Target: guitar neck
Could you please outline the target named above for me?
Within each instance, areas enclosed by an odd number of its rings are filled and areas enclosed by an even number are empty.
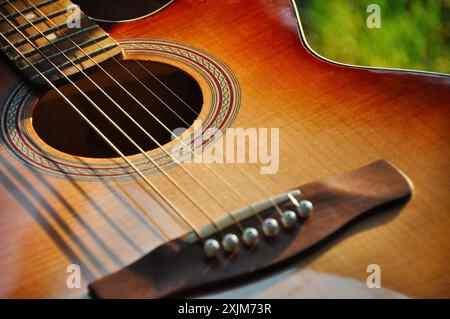
[[[53,82],[80,72],[113,56],[121,54],[121,49],[115,41],[98,25],[89,18],[68,0],[11,0],[7,1],[0,1],[0,31],[5,36],[1,38],[1,49],[12,62],[34,83],[39,85],[48,83],[43,76]]]

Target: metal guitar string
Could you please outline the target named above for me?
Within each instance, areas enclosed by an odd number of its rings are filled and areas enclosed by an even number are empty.
[[[189,199],[212,224],[219,233],[221,230],[219,226],[207,213],[187,192],[183,191],[182,187],[161,168],[156,163],[153,159],[114,122],[100,109],[96,107],[92,101],[83,93],[82,94],[100,112],[101,112],[103,116],[119,130],[153,165],[155,165],[184,196]],[[152,136],[132,117],[98,85],[77,65],[62,51],[55,45],[47,39],[66,59],[70,62],[92,83],[123,113],[149,137],[168,155],[173,159],[170,153]],[[242,227],[237,219],[233,215],[228,213],[226,209],[218,199],[200,182],[188,171],[182,166],[180,165],[183,171],[191,177],[205,192],[212,197],[219,206],[229,215],[242,231],[243,231]],[[125,91],[131,96],[133,96],[113,78],[100,66],[93,59],[88,57],[98,66]],[[43,34],[35,25],[25,17],[24,18],[27,22],[43,36]],[[10,4],[17,12],[23,16],[14,5]],[[87,54],[80,48],[83,53]],[[78,88],[74,83],[73,85]],[[67,35],[64,37],[68,38]],[[75,44],[75,43],[71,40]]]
[[[70,41],[82,52],[103,72],[141,107],[146,112],[162,126],[167,132],[172,133],[168,127],[158,118],[151,112],[123,86],[113,77],[75,42],[62,30],[64,37]],[[212,192],[181,165],[179,165],[183,171],[199,185],[225,212],[235,223],[242,233],[243,229],[240,223],[233,214],[229,213],[228,211]],[[127,113],[104,92],[97,84],[90,79],[89,80],[106,96],[143,132],[155,142],[161,150],[169,156],[175,161],[175,160],[165,148]],[[97,45],[99,47],[111,57],[125,70],[131,75],[167,108],[179,118],[181,118],[176,112],[155,93],[118,61],[110,53],[97,43],[94,38],[94,41]],[[261,223],[262,220],[251,204],[250,204],[236,191],[232,187],[223,177],[218,174],[205,163],[204,164],[205,167],[225,184],[225,186],[235,194],[254,214]],[[50,19],[38,8],[29,1],[25,0],[26,1],[47,20],[55,26],[54,22]],[[195,154],[178,136],[174,136],[182,145],[188,149],[191,154],[195,156]],[[58,50],[73,64],[81,71],[79,67],[54,45],[53,46]],[[217,230],[221,229],[210,219]],[[17,12],[17,8],[10,4]],[[182,121],[187,124],[183,118]],[[32,22],[25,18],[28,22]],[[48,42],[52,42],[47,39]],[[38,29],[37,31],[41,33]]]
[[[99,112],[123,135],[139,150],[141,154],[145,156],[182,194],[209,220],[217,231],[220,232],[220,228],[216,223],[200,205],[186,192],[182,188],[171,176],[158,165],[154,159],[153,159],[118,125],[94,102],[72,81],[60,70],[57,67],[51,60],[42,53],[40,49],[24,36],[22,32],[16,28],[21,34],[47,61],[51,63],[53,67],[59,71],[89,102]],[[145,130],[118,104],[99,86],[77,65],[62,51],[48,39],[46,40],[51,44],[71,63],[92,83],[118,108],[145,132]],[[11,3],[7,0],[6,2],[15,10],[37,31],[44,37],[46,36]],[[152,140],[157,141],[152,138]]]
[[[159,147],[163,149],[169,156],[170,154],[150,135],[131,117],[113,100],[94,82],[90,79],[89,79],[93,84],[97,86],[97,88],[103,92],[116,106],[120,108],[122,112],[130,118],[133,122],[134,123],[155,142],[157,143]],[[118,63],[132,75],[137,80],[148,90],[164,104],[176,115],[181,119],[183,120],[183,122],[187,124],[181,117],[177,114],[163,101],[155,94],[143,83],[131,73],[119,62],[114,58],[114,60]],[[192,110],[186,102],[181,99],[171,90],[166,86],[156,77],[147,69],[143,66],[137,61],[136,62],[138,63],[149,73],[168,89],[171,92],[179,99],[181,100],[183,104],[184,104]],[[210,196],[214,197],[205,187],[192,176],[188,171],[184,169],[184,171],[200,185]],[[58,48],[53,44],[52,45],[57,49],[73,64],[87,77],[85,73]],[[175,182],[166,174],[164,174],[165,172],[159,168],[162,173],[176,186],[178,186],[177,188],[182,192],[183,192],[180,186]],[[129,94],[131,94],[123,87],[110,75],[104,69],[99,66],[102,70],[125,91]],[[123,133],[144,155],[145,156],[145,151],[140,148],[130,137],[123,132]],[[281,211],[277,204],[274,201],[272,197],[269,197],[269,200],[281,215]],[[40,33],[44,36],[40,30],[34,26],[34,24],[25,17],[26,20]],[[44,15],[47,20],[54,24],[51,20],[42,13],[43,12],[33,5],[33,7],[39,11],[42,15]],[[214,225],[219,232],[219,228],[215,225],[213,220],[204,212],[204,214]],[[18,10],[14,5],[11,5],[9,1],[7,1],[10,6],[14,8],[17,12],[23,16],[24,15],[20,12]],[[66,38],[67,38],[86,54],[78,45],[64,34]],[[191,196],[185,196],[187,197],[198,207],[196,208],[202,209],[189,197]],[[260,186],[255,183],[254,183],[259,190],[263,192],[264,192]],[[239,167],[239,171],[248,178],[249,178],[248,174],[247,176]],[[168,128],[156,118],[161,125],[168,130]],[[100,110],[99,111],[106,117],[111,121],[109,117]],[[111,124],[114,124],[116,128],[120,130],[120,127],[118,126],[114,123]],[[229,184],[228,184],[224,181],[227,186],[231,189],[233,190],[230,186]],[[141,106],[145,109],[145,108],[141,103],[136,100]],[[92,60],[93,60],[96,65],[98,65],[90,56],[88,57]],[[222,208],[224,208],[220,203],[220,202],[216,200]],[[234,219],[234,215],[230,214],[229,215]],[[151,161],[151,160],[152,159],[147,156],[146,157]],[[215,172],[213,170],[212,172],[217,176]],[[248,208],[252,208],[250,204]],[[89,99],[92,105],[93,102]],[[75,87],[76,87],[76,85],[72,83]],[[88,97],[84,95],[87,99],[88,99]],[[101,47],[98,43],[96,44]],[[157,166],[156,162],[154,165]],[[27,38],[26,40],[30,42]],[[101,48],[105,51],[103,47]],[[52,63],[52,65],[56,66]],[[154,117],[152,113],[151,115]],[[180,166],[183,168],[181,165]]]
[[[173,111],[174,110],[162,100],[150,89],[129,71],[119,62],[114,58],[115,61],[119,64],[130,74],[142,85],[168,108],[176,115],[185,123],[187,123],[179,116]],[[121,109],[119,105],[112,100],[121,110],[126,115],[137,125],[138,125],[140,129],[150,137],[157,145],[167,153],[169,153],[151,136],[132,118],[122,109]],[[105,70],[100,66],[99,66],[112,80],[131,96],[127,90],[123,87]],[[269,199],[272,204],[276,209],[279,214],[282,215],[282,211],[273,199],[273,198],[269,196]],[[227,182],[223,180],[221,176],[216,174],[216,172],[215,172],[208,167],[214,174],[215,175],[221,179],[233,192],[234,190]],[[197,182],[202,188],[204,190],[212,197],[215,198],[215,196],[205,187],[200,183],[197,180]],[[253,205],[248,205],[248,209],[249,207],[254,213],[262,223],[262,220],[258,212],[256,212],[252,206]],[[41,13],[41,15],[45,16],[45,18],[53,24],[55,25],[42,11],[35,6],[33,5],[34,9],[35,9]],[[83,49],[78,46],[79,45],[69,38],[67,36],[63,30],[63,32],[66,38],[67,38],[79,48],[82,52],[86,54]],[[243,230],[241,226],[238,221],[234,218],[233,214],[229,214],[237,225],[238,225],[242,232],[242,230]],[[160,124],[169,131],[167,127],[152,114],[150,113],[155,119],[157,119]],[[257,183],[253,183],[257,188],[265,194],[266,194],[262,189]],[[249,179],[249,176],[244,173],[241,169],[242,168],[238,168],[241,173],[242,174],[247,178]],[[181,166],[186,173],[192,178],[196,180],[190,173]],[[296,199],[292,197],[291,193],[290,196],[291,200],[294,204],[296,203]],[[171,91],[178,99],[180,99],[175,93],[166,86],[164,85],[167,89]],[[135,99],[141,106],[142,107],[147,111],[144,106],[140,102]],[[235,192],[244,202],[246,201],[239,194]],[[184,101],[181,102],[191,109],[188,104]],[[216,200],[223,209],[227,212],[225,208],[221,205],[219,201]],[[98,46],[104,51],[105,51],[103,47],[102,47],[95,41]],[[93,59],[89,57],[96,65],[99,65]],[[101,88],[96,85],[102,92],[106,95],[106,94]],[[63,53],[64,56],[70,60],[67,56]],[[147,72],[152,73],[147,69],[145,68]],[[219,230],[219,228],[215,225],[217,230]],[[111,57],[111,55],[108,51],[108,55],[110,55]],[[152,74],[153,77],[157,78]],[[30,4],[29,0],[27,2]],[[215,223],[211,220],[213,224]],[[18,10],[15,7],[16,11]],[[55,47],[60,51],[56,46]],[[30,22],[28,19],[26,20]],[[38,32],[40,32],[39,29]],[[181,139],[180,142],[182,142]]]
[[[152,113],[146,109],[144,105],[133,96],[115,79],[100,65],[93,59],[74,41],[69,37],[67,35],[63,30],[62,32],[65,38],[70,41],[80,50],[111,79],[127,93],[142,109],[148,113],[165,129],[170,133],[171,133],[170,129]],[[94,43],[104,52],[106,53],[118,64],[137,81],[150,93],[156,98],[167,108],[182,121],[187,125],[190,125],[164,101],[121,63],[108,51],[103,47],[93,38]],[[224,178],[217,173],[206,163],[204,163],[207,169],[218,178],[236,195],[246,204],[248,208],[252,210],[261,223],[262,221],[258,212],[256,212],[251,204],[250,204],[237,192],[231,186]],[[237,167],[241,174],[260,190],[265,196],[269,197],[270,201],[280,215],[282,215],[282,212],[278,205],[258,184],[253,182],[247,174],[244,174],[243,170],[239,167]],[[199,114],[162,82],[152,73],[140,63],[136,60],[135,60],[141,67],[167,89],[187,107],[198,116]],[[44,14],[41,10],[28,0],[24,0],[29,4],[52,24],[56,27],[56,24]],[[158,142],[151,136],[137,123],[134,123],[140,127],[139,128],[157,144],[164,152],[170,156],[160,143]],[[215,198],[215,196],[203,185],[197,181],[197,182],[211,197]],[[232,214],[229,214],[240,228],[242,228],[239,223]],[[178,137],[174,137],[180,142],[186,147],[186,144]],[[195,179],[189,172],[183,169],[191,178]],[[193,151],[189,148],[188,148],[191,153],[195,155]],[[228,211],[220,204],[224,211]],[[217,203],[221,202],[216,199]],[[134,119],[130,118],[134,122]]]
[[[35,66],[29,59],[25,57],[23,53],[14,46],[3,33],[0,32],[0,34],[5,41],[43,78],[74,110],[75,112],[79,114],[82,119],[126,162],[145,182],[149,186],[153,189],[153,190],[180,219],[200,238],[204,239],[190,220],[180,211],[176,207],[170,200],[163,195],[160,191],[126,156],[96,127],[69,99]],[[20,32],[6,17],[1,11],[0,14],[2,18]],[[151,196],[147,188],[143,189]]]
[[[157,81],[164,87],[174,96],[188,108],[197,116],[200,114],[194,109],[183,99],[164,83],[145,66],[141,62],[137,60],[132,60],[136,63]],[[281,209],[278,204],[274,201],[273,197],[262,187],[258,183],[254,183],[250,176],[240,167],[236,165],[236,167],[241,174],[246,177],[246,179],[252,182],[264,196],[268,197],[270,201],[280,215],[283,213]],[[140,83],[149,90],[152,90],[144,85],[146,84]],[[294,199],[290,198],[295,205],[296,198],[294,202]],[[115,59],[117,63],[121,64],[120,62]],[[186,125],[190,125],[188,124],[183,120]]]

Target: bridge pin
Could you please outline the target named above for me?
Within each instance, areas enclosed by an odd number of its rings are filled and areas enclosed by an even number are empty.
[[[222,245],[225,251],[227,252],[231,252],[235,250],[239,244],[239,240],[237,236],[235,234],[231,233],[225,235],[222,241]]]
[[[297,221],[297,217],[296,213],[290,210],[285,210],[282,215],[281,220],[282,223],[285,228],[291,228],[295,225]]]
[[[209,239],[204,242],[204,246],[203,247],[205,255],[209,258],[211,258],[215,256],[218,252],[220,249],[220,245],[218,241],[214,239]]]
[[[297,212],[299,215],[299,216],[303,218],[307,218],[309,216],[313,209],[313,205],[310,201],[306,200],[301,200],[303,201],[300,201],[299,205],[297,208]]]
[[[277,220],[272,218],[268,218],[264,220],[262,227],[264,234],[268,237],[273,237],[277,235],[279,231],[279,225]]]
[[[258,232],[255,228],[251,227],[247,227],[243,232],[242,238],[245,244],[249,246],[255,245],[258,242],[259,236]]]

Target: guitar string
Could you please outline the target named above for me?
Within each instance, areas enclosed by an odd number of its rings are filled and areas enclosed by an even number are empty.
[[[147,216],[150,221],[152,225],[154,225],[165,239],[170,240],[171,236],[166,232],[166,230],[157,223],[152,216],[148,214],[144,207],[136,200],[134,198],[126,189],[126,188],[121,185],[116,179],[113,180],[115,184],[126,197],[131,201],[132,205],[140,211],[146,216]]]
[[[94,41],[101,50],[105,52],[128,73],[144,87],[148,91],[154,96],[174,114],[187,125],[189,125],[187,122],[156,94],[122,64],[107,50],[103,47],[94,39]],[[237,166],[239,172],[262,192],[270,201],[280,215],[282,215],[282,212],[279,206],[267,192],[262,190],[262,187],[253,181],[251,179],[241,168]],[[143,67],[147,72],[167,89],[187,107],[198,116],[199,114],[162,82],[151,72],[136,60],[134,61]],[[252,205],[248,203],[241,197],[239,193],[234,192],[254,213],[261,223],[262,219],[259,217],[259,213],[255,211]],[[38,8],[28,0],[24,0],[29,4],[52,24],[55,26],[57,25],[50,19]],[[65,37],[75,45],[96,64],[98,64],[87,53],[62,30]],[[226,181],[205,163],[208,169],[226,185],[230,190],[235,191]],[[107,74],[116,84],[120,85],[110,74],[99,65],[103,72]],[[139,101],[138,103],[141,107],[148,111]],[[160,123],[166,130],[170,131],[167,127]],[[205,187],[201,187],[206,191],[209,192]],[[154,118],[156,117],[152,114],[149,114]],[[215,197],[211,193],[210,196]],[[233,217],[230,213],[229,215]]]
[[[169,156],[174,160],[175,160],[167,150],[152,136],[133,118],[119,105],[100,87],[90,78],[85,74],[81,68],[72,61],[70,59],[65,53],[47,39],[53,46],[87,78],[117,107],[135,124],[149,137]],[[203,208],[198,205],[196,201],[193,200],[191,196],[186,193],[178,183],[160,168],[159,170],[177,187],[179,191],[183,193],[203,214],[211,222],[215,229],[219,232],[221,231],[220,227],[206,212]],[[188,171],[184,167],[180,165],[184,172],[198,184],[207,194],[213,198],[216,202],[227,214],[231,216],[232,220],[237,224],[241,231],[243,231],[243,229],[239,222],[233,215],[228,213],[226,209],[218,199],[200,182]],[[140,151],[142,154],[156,166],[157,166],[156,162],[153,162],[151,158],[145,153],[145,151],[136,144],[124,133],[123,133]],[[30,21],[20,13],[14,5],[10,4],[19,14],[21,14],[26,21],[44,37],[43,33]],[[110,78],[114,80],[106,71],[104,71]],[[96,65],[98,65],[93,59],[89,57]],[[116,129],[120,127],[115,125]],[[69,38],[65,34],[65,38]],[[72,43],[75,43],[70,39]],[[87,54],[82,50],[83,53]],[[114,81],[118,84],[118,82]]]
[[[175,160],[168,151],[135,120],[124,110],[108,96],[106,92],[102,89],[93,81],[63,52],[56,46],[47,39],[47,41],[53,45],[56,49],[62,53],[64,57],[77,67],[80,72],[84,75],[124,113],[135,124],[149,137],[169,156],[174,160]],[[87,56],[93,61],[96,66],[97,66],[122,89],[137,103],[155,119],[162,126],[169,132],[171,133],[170,129],[152,113],[148,111],[142,103],[138,100],[127,90],[101,66],[93,59],[76,43],[63,31],[64,36],[75,45]],[[229,213],[227,210],[212,192],[197,179],[181,165],[179,165],[183,170],[186,173],[210,196],[214,199],[219,206],[224,210],[226,214],[230,216],[239,229],[243,232],[243,228],[240,223],[233,214]],[[208,167],[208,169],[224,182],[229,189],[235,192],[233,188],[215,172]],[[40,30],[34,26],[34,24],[21,14],[25,20],[35,28],[40,34],[44,36]],[[251,205],[246,203],[244,199],[241,196],[241,199],[254,213],[256,217],[257,213]],[[218,232],[220,231],[220,227],[210,218],[209,219],[215,227]],[[50,23],[54,24],[41,10],[37,9]],[[154,93],[152,94],[162,103],[166,105],[166,107],[171,108]],[[8,1],[9,5],[15,9],[20,14],[18,9]],[[187,146],[182,140],[176,137],[186,148]],[[200,210],[201,208],[197,204],[192,201]],[[203,215],[208,216],[205,210]],[[257,217],[262,221],[258,215]],[[32,6],[36,9],[36,6]]]
[[[161,166],[153,159],[116,123],[74,83],[71,80],[70,82],[89,102],[93,106],[124,136],[165,176],[204,216],[208,219],[218,233],[220,233],[221,229],[219,225],[214,221],[202,206],[201,206],[186,192],[183,189],[167,172],[163,170]],[[48,39],[46,40],[53,46],[87,78],[92,83],[117,107],[144,132],[146,132],[137,122],[98,85],[75,63],[62,51]],[[47,57],[42,53],[40,49],[36,46],[28,39],[24,37],[46,60],[52,64],[54,68],[58,70],[65,78],[69,80],[62,70],[59,70],[55,64]],[[7,3],[18,13],[37,31],[44,37],[46,38],[44,34],[11,3],[7,0]],[[151,135],[147,135],[151,137],[154,142],[159,143]],[[195,176],[191,175],[190,176],[196,181]],[[222,204],[216,200],[219,205]],[[234,215],[232,217],[235,222]],[[16,28],[19,32],[21,31]]]
[[[13,44],[1,31],[0,34],[2,37],[9,45],[12,48],[53,88],[74,110],[110,147],[143,179],[145,183],[153,189],[153,190],[166,204],[197,236],[199,238],[203,241],[203,238],[194,225],[170,200],[163,195],[160,191],[126,156],[118,149],[116,145],[112,142],[88,119],[86,115],[79,110],[41,71],[18,49]],[[0,10],[0,14],[4,20],[8,22],[11,26],[21,33],[22,37],[26,38],[6,17]],[[149,193],[147,188],[143,188],[152,198],[153,196]]]
[[[199,113],[169,87],[164,83],[139,61],[134,59],[133,61],[136,63],[164,87],[198,117]],[[281,209],[278,204],[274,201],[273,197],[263,188],[259,184],[254,182],[250,176],[239,166],[235,166],[242,175],[249,181],[266,197],[267,197],[278,213],[281,216],[283,213]],[[104,52],[108,52],[109,56],[117,63],[130,73],[135,79],[139,81],[139,83],[151,93],[154,94],[152,90],[145,85],[141,80],[136,77],[127,69],[113,56],[102,46],[96,42],[96,43]],[[185,120],[180,117],[184,123],[184,124],[189,125]],[[171,110],[172,112],[172,108],[168,108]]]
[[[167,132],[172,133],[168,127],[150,111],[128,91],[100,65],[93,59],[75,42],[62,30],[62,32],[66,38],[70,41],[82,52],[98,66],[104,73],[127,93],[138,105],[161,125]],[[127,72],[145,88],[167,108],[187,125],[190,125],[176,113],[172,108],[147,86],[124,66],[112,56],[110,52],[106,50],[94,40],[94,42]],[[247,203],[245,199],[231,187],[231,185],[224,180],[222,176],[219,175],[204,162],[206,168],[224,183],[226,187],[239,197],[244,204],[253,211],[256,217],[262,222],[257,213],[251,204]],[[240,229],[242,231],[244,231],[239,221],[235,218],[233,214],[229,213],[225,207],[220,202],[214,194],[213,194],[201,183],[198,180],[197,182],[202,188],[207,193],[216,200],[226,213],[230,216]],[[33,7],[51,23],[56,26],[53,21],[46,16],[40,9],[35,6]],[[177,136],[174,137],[185,147],[188,146]],[[170,155],[157,141],[155,141],[160,148],[167,154]],[[190,153],[195,156],[195,152],[188,148]],[[195,177],[189,176],[195,180]]]
[[[155,76],[146,68],[141,64],[137,61],[135,62],[138,63],[142,67],[157,80],[162,84],[175,96],[184,104],[189,108],[192,110],[192,108],[183,100],[171,90]],[[136,78],[140,83],[142,85],[154,95],[157,97],[150,89],[131,73],[119,62],[114,58],[114,60],[127,70],[132,76]],[[273,199],[273,198],[269,196],[269,199],[280,215],[282,214],[281,210],[278,205]],[[256,183],[253,183],[259,190],[261,192],[267,195],[268,195],[265,190],[263,190],[261,186]],[[248,179],[250,180],[250,178],[239,166],[238,169],[242,175],[243,175]],[[33,5],[33,7],[39,11],[47,20],[54,24],[52,20],[48,19],[43,13],[43,12]],[[176,115],[186,123],[181,117],[177,114],[166,104],[167,107]],[[206,190],[208,194],[209,192],[209,195],[213,196],[206,188],[199,183],[205,191]],[[73,43],[85,53],[75,42],[70,39],[71,42]],[[68,57],[55,46],[68,60],[70,60]],[[106,51],[103,47],[102,47],[95,41],[97,45],[101,47],[103,51],[107,52]],[[34,27],[34,25],[32,22],[27,19],[26,20]],[[104,69],[103,71],[108,74],[108,76],[114,80]],[[189,174],[192,178],[193,176],[190,174],[185,169],[185,172]],[[251,205],[248,206],[256,213]],[[12,5],[11,6],[18,11],[16,7]],[[36,27],[35,29],[43,35]],[[228,214],[232,217],[235,217],[231,214]],[[216,228],[219,232],[219,229],[216,225]],[[134,121],[133,122],[138,125],[140,125]],[[145,132],[141,126],[139,127]],[[159,144],[158,146],[162,147],[159,143],[156,144]],[[223,208],[224,208],[223,205],[219,205]],[[111,56],[110,52],[107,53]],[[213,224],[215,222],[211,220]],[[97,64],[94,60],[92,61]],[[161,102],[165,104],[162,100]],[[194,111],[194,113],[199,114]],[[235,222],[237,221],[233,218]],[[241,230],[242,232],[242,228],[240,226]],[[66,38],[68,38],[66,34]],[[106,94],[104,91],[102,92]],[[166,153],[168,153],[167,150]],[[229,186],[229,185],[230,184],[226,185]],[[141,152],[143,151],[142,149]]]
[[[155,75],[144,65],[138,60],[132,60],[134,61],[151,76],[164,87],[174,96],[188,108],[197,116],[200,114],[193,108],[183,99],[164,83]],[[281,209],[278,204],[274,201],[273,197],[267,192],[267,190],[261,187],[259,183],[254,183],[252,179],[245,171],[245,170],[238,166],[236,167],[242,175],[246,177],[246,179],[252,182],[264,196],[268,197],[271,203],[275,208],[281,217],[283,213]],[[120,62],[116,60],[116,62],[120,64]],[[291,201],[295,203],[291,198]]]

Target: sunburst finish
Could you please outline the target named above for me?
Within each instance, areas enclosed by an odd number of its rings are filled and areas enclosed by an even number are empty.
[[[276,175],[261,175],[255,165],[242,165],[251,176],[252,181],[243,178],[234,165],[212,164],[212,168],[220,174],[250,203],[266,197],[254,188],[253,183],[258,183],[270,194],[278,194],[304,183],[351,170],[382,158],[393,163],[407,174],[415,186],[413,197],[406,206],[366,220],[348,230],[294,266],[305,268],[366,281],[366,265],[379,264],[382,269],[382,285],[411,297],[449,297],[450,229],[449,143],[450,121],[450,81],[448,77],[395,71],[351,68],[323,61],[303,46],[299,36],[297,19],[290,1],[241,0],[210,1],[178,0],[157,14],[135,22],[110,26],[107,30],[114,39],[144,38],[177,41],[206,51],[225,63],[236,77],[240,88],[240,109],[231,127],[280,127],[280,169]],[[0,155],[0,294],[5,297],[80,297],[85,295],[87,284],[132,262],[153,248],[188,231],[175,222],[141,187],[136,179],[81,179],[71,176],[56,176],[25,164],[11,155],[2,140]],[[185,164],[187,168],[205,184],[230,211],[245,205],[200,164]],[[148,178],[200,227],[209,221],[160,174],[152,174]],[[226,213],[176,166],[168,171],[199,202],[217,219]],[[22,78],[3,58],[1,62],[0,95],[5,96]],[[82,289],[69,289],[66,285],[68,264],[80,264],[82,271]],[[186,70],[198,80],[206,96],[200,117],[205,117],[210,107],[206,85],[194,71]],[[45,145],[39,145],[50,152],[58,152]],[[153,223],[144,217],[144,210],[150,215]],[[71,155],[57,153],[63,158]]]

